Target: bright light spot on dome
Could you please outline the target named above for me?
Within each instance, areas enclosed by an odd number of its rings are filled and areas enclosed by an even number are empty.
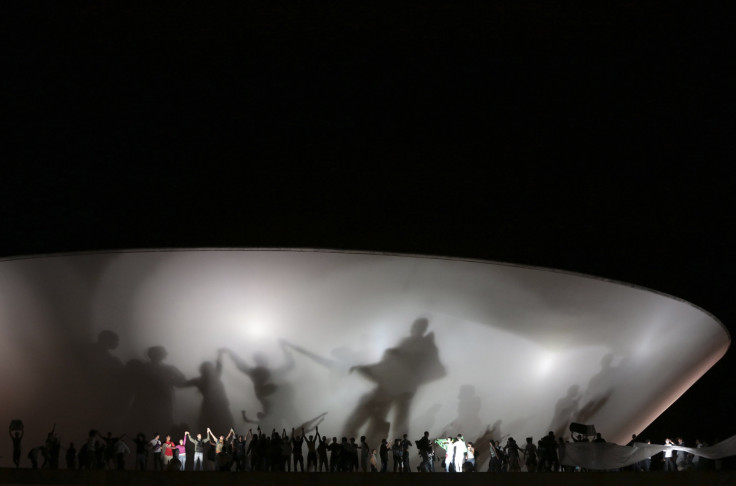
[[[267,330],[265,326],[257,322],[253,322],[255,323],[246,324],[243,329],[245,334],[250,337],[257,338],[265,336],[267,334]]]
[[[277,336],[277,330],[272,316],[264,312],[250,311],[237,316],[233,316],[232,323],[238,330],[240,334],[249,339],[260,339],[272,336]]]
[[[537,374],[540,376],[545,376],[553,369],[556,358],[555,354],[549,353],[545,353],[547,354],[542,355],[538,363],[537,370]]]

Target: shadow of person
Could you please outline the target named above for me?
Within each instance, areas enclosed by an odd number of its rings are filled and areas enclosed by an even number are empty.
[[[467,430],[467,436],[474,445],[485,445],[492,435],[487,435],[493,431],[488,428],[479,436],[475,436],[481,429],[483,421],[480,416],[482,405],[482,399],[477,395],[475,386],[469,384],[465,384],[460,386],[458,394],[457,417],[442,429],[441,437],[455,436],[459,433]],[[484,449],[480,448],[476,450],[476,465],[479,465],[483,458],[482,453]],[[500,426],[500,421],[495,423]]]
[[[232,427],[234,423],[224,385],[221,379],[222,369],[222,352],[218,352],[217,362],[206,361],[200,364],[199,369],[200,375],[185,382],[182,387],[196,387],[202,396],[202,401],[198,421],[198,430],[202,431],[209,427],[215,430],[227,430]]]
[[[477,395],[474,385],[465,384],[460,386],[458,397],[457,417],[444,428],[442,436],[453,436],[462,431],[467,431],[474,434],[482,427],[482,421],[480,417],[481,403],[481,398]]]
[[[554,414],[551,422],[547,429],[554,432],[556,437],[562,437],[566,433],[570,423],[578,419],[579,404],[582,397],[580,393],[580,387],[576,384],[569,386],[566,395],[558,400],[555,406]]]
[[[409,433],[409,412],[413,397],[420,386],[445,376],[446,372],[444,365],[440,362],[438,349],[434,341],[434,333],[427,333],[428,320],[420,317],[412,324],[409,336],[401,340],[396,347],[387,349],[378,363],[352,367],[350,371],[354,371],[376,384],[374,389],[361,397],[356,407],[349,416],[343,428],[343,436],[355,435],[362,427],[367,426],[365,435],[373,440],[382,437],[388,437],[391,426],[387,418],[392,409],[394,413],[393,427],[396,434]]]
[[[577,414],[576,422],[583,423],[593,423],[599,411],[604,407],[611,397],[618,379],[621,369],[617,366],[612,366],[613,360],[613,354],[609,353],[601,357],[601,368],[599,372],[590,379],[582,401],[583,404]]]
[[[253,357],[254,367],[250,365],[231,350],[224,348],[219,351],[223,354],[227,354],[231,358],[237,369],[249,377],[252,382],[256,398],[259,402],[262,410],[256,414],[256,419],[246,417],[245,411],[241,412],[245,421],[253,423],[263,423],[269,420],[273,421],[277,428],[289,427],[302,422],[300,415],[295,405],[293,388],[286,378],[289,373],[296,367],[292,354],[287,350],[286,346],[282,341],[281,346],[284,357],[284,364],[278,367],[270,368],[267,354],[260,352],[254,353]]]
[[[163,363],[168,354],[163,346],[151,346],[146,353],[150,361],[131,360],[126,365],[127,380],[132,392],[132,401],[129,411],[129,425],[135,425],[138,430],[169,430],[173,423],[173,405],[174,399],[173,388],[183,386],[186,380],[183,374],[175,367]]]
[[[82,368],[78,382],[81,386],[78,392],[81,396],[79,405],[84,407],[86,418],[89,423],[108,428],[120,428],[122,417],[129,399],[126,395],[125,388],[120,386],[123,379],[124,366],[121,360],[111,353],[119,346],[119,335],[111,330],[104,330],[98,333],[96,342],[85,344],[81,347],[80,363]]]

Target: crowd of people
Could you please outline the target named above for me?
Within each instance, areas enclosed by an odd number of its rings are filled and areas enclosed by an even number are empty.
[[[413,441],[406,435],[392,440],[384,438],[377,447],[371,447],[364,435],[358,440],[346,437],[329,439],[316,426],[313,434],[308,434],[305,428],[266,432],[258,428],[239,435],[232,427],[226,434],[218,435],[208,428],[205,434],[185,431],[182,438],[154,433],[150,438],[139,432],[136,436],[101,434],[95,430],[88,432],[85,442],[78,447],[70,442],[64,454],[66,469],[109,470],[123,470],[133,453],[135,470],[177,471],[346,472],[412,472],[412,450],[416,451],[419,459],[414,461],[414,468],[420,472],[472,472],[481,470],[476,461],[478,444],[465,440],[462,434],[434,439],[426,431],[420,439]],[[483,447],[483,466],[488,459],[487,472],[574,472],[582,469],[561,464],[560,455],[568,442],[550,432],[535,443],[529,436],[521,446],[510,436],[504,444],[491,438]],[[61,442],[54,425],[43,444],[32,448],[26,455],[33,469],[60,469]],[[707,468],[706,461],[700,456],[665,448],[660,469],[667,471],[699,470]],[[13,463],[20,468],[23,429],[15,420],[9,431],[13,444]],[[649,471],[653,469],[651,457],[628,467],[633,471]],[[665,444],[685,446],[683,439],[679,437],[676,442],[666,438]],[[584,436],[573,434],[572,441],[589,441]],[[591,441],[605,442],[600,433]],[[695,440],[697,449],[705,445],[701,440]],[[634,435],[629,445],[641,442]],[[306,445],[306,462],[303,454]]]

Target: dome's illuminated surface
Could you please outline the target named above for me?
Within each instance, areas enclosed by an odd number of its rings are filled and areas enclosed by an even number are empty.
[[[570,421],[595,424],[608,440],[623,442],[655,419],[725,353],[731,340],[722,325],[710,315],[686,302],[641,288],[563,272],[484,262],[404,256],[314,251],[237,251],[161,251],[42,257],[0,262],[0,374],[5,390],[0,406],[4,416],[41,424],[44,433],[55,421],[63,435],[81,437],[89,428],[147,434],[186,427],[193,431],[209,426],[219,435],[231,424],[238,430],[248,430],[240,410],[268,431],[321,419],[320,431],[330,436],[386,436],[463,433],[468,439],[539,436],[552,429],[563,433]],[[214,365],[221,349],[221,381]],[[150,359],[163,357],[162,365],[155,366]]]

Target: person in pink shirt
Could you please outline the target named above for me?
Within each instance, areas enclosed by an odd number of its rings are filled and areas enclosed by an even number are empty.
[[[180,439],[179,444],[175,447],[178,451],[178,458],[181,464],[180,471],[184,471],[186,463],[186,444],[188,433],[185,433],[184,439]]]

